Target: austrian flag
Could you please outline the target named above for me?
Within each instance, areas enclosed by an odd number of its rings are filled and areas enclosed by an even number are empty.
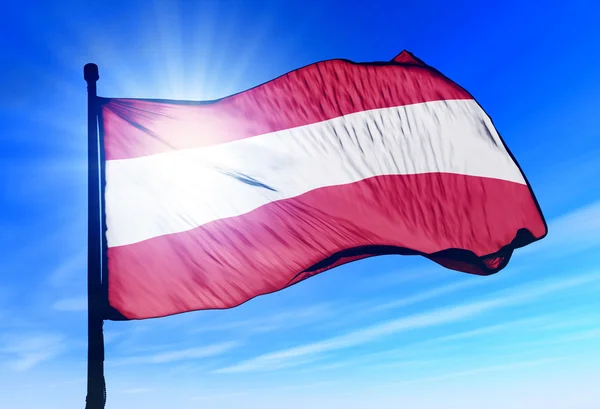
[[[514,250],[546,236],[547,227],[529,184],[487,115],[470,94],[437,71],[405,51],[388,63],[356,63],[345,60],[330,60],[309,65],[244,92],[215,101],[199,102],[98,98],[106,185],[104,191],[106,225],[109,319],[144,319],[195,310],[231,308],[259,295],[275,292],[326,270],[354,260],[382,254],[419,254],[451,269],[479,275],[493,274],[505,267]]]

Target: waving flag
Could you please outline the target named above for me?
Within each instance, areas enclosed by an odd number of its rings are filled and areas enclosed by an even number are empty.
[[[544,237],[548,229],[527,181],[487,115],[467,91],[405,51],[389,63],[359,64],[344,60],[332,60],[309,65],[247,91],[211,103],[99,98],[105,160],[105,202],[108,269],[108,297],[114,319],[144,319],[195,310],[233,307],[259,295],[277,291],[323,271],[353,260],[381,254],[420,254],[448,268],[483,276],[504,269],[514,249]]]

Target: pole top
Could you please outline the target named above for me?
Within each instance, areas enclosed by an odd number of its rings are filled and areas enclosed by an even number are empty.
[[[86,82],[94,82],[98,81],[99,77],[98,68],[97,64],[89,63],[84,66],[84,78]]]

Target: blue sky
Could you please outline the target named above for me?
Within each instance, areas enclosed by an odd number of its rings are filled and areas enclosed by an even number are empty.
[[[317,60],[342,57],[358,61],[388,60],[406,48],[468,89],[489,113],[530,180],[550,226],[548,238],[516,253],[507,269],[487,279],[456,273],[416,257],[379,257],[343,266],[276,294],[261,297],[233,310],[190,313],[147,321],[105,323],[108,408],[229,408],[233,407],[294,408],[432,408],[597,409],[600,405],[600,272],[600,117],[596,103],[600,90],[600,9],[592,0],[549,3],[438,1],[301,2],[167,1],[88,1],[24,1],[7,3],[0,14],[0,174],[0,407],[13,408],[83,408],[85,394],[86,324],[86,90],[81,67],[91,61],[100,67],[100,96],[202,100],[227,96]]]

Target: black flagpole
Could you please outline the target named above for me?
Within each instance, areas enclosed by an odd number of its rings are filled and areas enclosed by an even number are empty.
[[[84,66],[84,78],[87,83],[88,97],[88,278],[88,356],[86,409],[102,409],[105,405],[104,361],[103,320],[103,309],[105,304],[102,298],[102,283],[101,279],[102,263],[102,255],[100,189],[100,156],[97,117],[97,96],[96,83],[99,78],[97,65],[89,63]]]

